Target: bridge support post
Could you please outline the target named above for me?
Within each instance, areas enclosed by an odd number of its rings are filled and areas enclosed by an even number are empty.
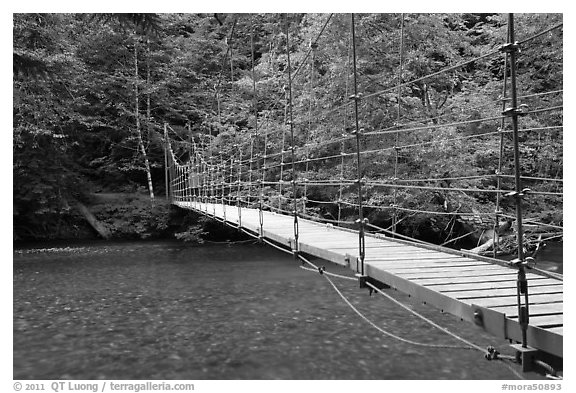
[[[516,65],[517,55],[519,51],[518,43],[515,41],[514,20],[514,13],[508,14],[508,42],[500,48],[510,56],[511,107],[504,110],[502,115],[511,117],[513,132],[515,183],[515,191],[507,195],[514,198],[516,206],[516,219],[517,223],[516,228],[518,249],[517,253],[518,257],[513,263],[518,268],[517,291],[517,297],[519,321],[522,331],[522,347],[527,349],[527,329],[529,321],[529,310],[528,283],[526,279],[525,268],[526,263],[524,254],[523,245],[522,210],[522,198],[527,190],[522,190],[521,180],[520,159],[518,129],[518,118],[521,113],[518,107],[517,90]]]
[[[359,266],[357,266],[357,272],[364,276],[365,242],[365,238],[364,234],[365,228],[364,226],[366,222],[363,216],[362,171],[361,160],[360,137],[363,130],[359,125],[359,103],[361,96],[358,91],[356,52],[355,33],[355,21],[354,12],[351,15],[351,36],[352,46],[354,93],[350,98],[354,100],[355,120],[355,128],[354,133],[355,135],[356,147],[357,177],[358,207],[358,213],[359,217],[357,221],[359,224]]]

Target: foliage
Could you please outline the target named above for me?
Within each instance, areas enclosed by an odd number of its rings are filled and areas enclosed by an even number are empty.
[[[14,231],[47,232],[71,211],[67,201],[83,197],[94,189],[132,191],[146,185],[145,167],[136,132],[135,87],[138,87],[139,114],[154,184],[164,187],[164,123],[169,123],[168,135],[177,156],[185,162],[192,154],[192,143],[206,147],[206,155],[225,161],[233,157],[249,161],[251,153],[268,151],[266,180],[290,179],[286,151],[291,138],[288,121],[286,31],[288,27],[293,97],[293,129],[298,152],[297,176],[318,180],[357,178],[353,138],[335,144],[326,141],[348,135],[355,127],[353,104],[348,99],[353,91],[349,14],[323,14],[198,14],[15,14],[13,60]],[[361,148],[378,152],[363,155],[362,177],[371,180],[468,177],[442,184],[447,190],[403,189],[393,195],[390,187],[365,187],[368,205],[388,207],[395,202],[402,207],[436,211],[463,206],[474,211],[494,210],[496,199],[492,192],[476,192],[464,197],[448,188],[496,189],[496,178],[477,179],[473,176],[494,174],[501,164],[503,174],[513,174],[511,133],[504,133],[504,160],[500,165],[500,120],[489,120],[500,116],[504,63],[502,55],[477,57],[494,51],[506,41],[507,20],[503,14],[356,14],[355,18],[358,92],[370,97],[359,104],[359,126],[370,135],[362,139]],[[518,95],[530,111],[562,105],[562,29],[557,29],[524,44],[518,60]],[[526,176],[562,179],[562,128],[562,110],[534,112],[520,119],[522,175]],[[137,220],[126,210],[110,207],[106,214],[118,214],[118,220],[107,222],[119,233],[126,233],[131,224],[142,237],[163,228],[153,228],[153,219],[163,220],[144,204],[135,208],[142,217]],[[562,14],[521,14],[516,16],[517,40],[523,40],[562,21]],[[530,216],[561,225],[562,199],[533,194],[525,204]],[[435,228],[429,215],[402,214],[407,232],[414,233],[425,226],[438,229],[447,225],[440,218]],[[307,189],[309,199],[325,201],[340,199],[340,188],[312,186]],[[527,181],[527,186],[550,192],[562,192],[562,183]],[[342,188],[342,200],[352,203],[357,199],[355,186]],[[313,205],[310,214],[337,216],[336,209]],[[389,222],[391,209],[375,209],[369,213],[383,222]],[[202,228],[191,226],[180,238],[200,239]],[[277,205],[281,198],[278,188],[271,189],[269,204]],[[501,207],[510,214],[515,205],[504,199]],[[349,155],[344,160],[331,158],[342,151]],[[512,189],[513,183],[505,177],[502,188]],[[291,194],[290,186],[283,188],[284,198]],[[346,214],[353,217],[355,209],[346,209]],[[134,61],[138,61],[138,74],[134,73]],[[400,76],[401,41],[403,62]],[[319,36],[316,48],[310,45]],[[436,73],[453,66],[449,72]]]
[[[128,199],[112,201],[106,204],[93,206],[92,210],[96,217],[105,225],[109,228],[114,238],[127,239],[133,238],[140,239],[146,239],[152,237],[158,237],[166,234],[169,224],[169,205],[157,200],[153,206],[148,199],[143,197],[132,197]]]
[[[178,232],[174,234],[176,239],[191,243],[199,244],[203,244],[204,240],[202,236],[207,233],[201,225],[192,225],[186,230],[182,232]]]

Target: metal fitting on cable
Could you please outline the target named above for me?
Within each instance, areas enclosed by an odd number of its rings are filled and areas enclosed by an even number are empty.
[[[522,104],[517,107],[518,108],[511,107],[507,108],[502,111],[502,115],[507,117],[514,116],[524,116],[528,114],[527,111],[528,107],[526,104]]]
[[[535,267],[536,263],[535,259],[532,257],[525,257],[522,261],[517,258],[513,260],[508,262],[508,265],[514,267],[519,268],[519,269],[524,267],[527,268],[531,269]],[[525,292],[520,292],[523,293]]]
[[[521,192],[514,191],[507,193],[503,196],[508,197],[521,198],[531,192],[531,189],[527,188],[525,188],[520,191]]]
[[[509,53],[515,52],[518,53],[520,52],[520,46],[518,42],[516,41],[512,43],[507,43],[500,46],[498,49],[500,52]]]
[[[348,97],[350,100],[359,100],[361,99],[363,95],[362,93],[357,93],[359,94],[351,95]]]

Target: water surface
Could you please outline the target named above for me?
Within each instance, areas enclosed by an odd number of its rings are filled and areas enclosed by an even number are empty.
[[[397,379],[515,379],[514,375],[499,362],[488,362],[478,351],[420,347],[395,340],[377,331],[351,311],[321,275],[305,271],[287,254],[256,244],[189,246],[176,242],[141,242],[137,243],[102,243],[53,248],[15,250],[13,283],[14,379]],[[334,279],[342,292],[369,318],[384,329],[411,340],[426,343],[456,345],[461,344],[380,296],[370,296],[353,282]],[[484,347],[492,344],[507,353],[507,342],[496,339],[469,323],[412,300],[396,291],[388,290],[394,296],[443,326]],[[351,271],[326,262],[328,271],[351,275]],[[529,374],[529,378],[541,378],[535,374]]]

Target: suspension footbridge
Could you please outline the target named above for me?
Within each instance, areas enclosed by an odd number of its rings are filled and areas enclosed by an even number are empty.
[[[538,351],[563,357],[563,276],[536,268],[522,245],[517,248],[517,258],[509,262],[463,250],[457,250],[416,240],[398,232],[403,213],[492,218],[496,230],[501,219],[514,220],[514,232],[519,246],[525,243],[524,229],[529,225],[538,225],[557,231],[563,229],[555,224],[538,222],[524,215],[527,194],[562,199],[561,180],[532,178],[522,175],[519,150],[519,132],[545,132],[562,130],[562,124],[519,128],[519,117],[562,110],[561,104],[531,109],[520,103],[544,97],[558,97],[559,91],[518,95],[516,69],[519,47],[561,29],[559,24],[520,41],[515,40],[513,15],[509,15],[507,39],[499,48],[468,61],[408,82],[403,79],[404,19],[400,27],[399,83],[387,89],[363,94],[359,92],[354,14],[350,19],[349,60],[351,87],[342,92],[350,100],[329,110],[329,117],[343,112],[345,134],[337,133],[330,139],[313,140],[295,137],[296,127],[306,128],[311,136],[312,114],[307,124],[297,125],[293,118],[295,77],[310,57],[313,69],[315,50],[331,18],[330,14],[296,70],[292,70],[290,51],[286,51],[286,84],[283,97],[271,106],[284,106],[284,127],[262,131],[268,119],[258,124],[259,112],[254,104],[255,125],[247,137],[217,144],[217,135],[198,135],[187,140],[166,124],[165,137],[166,190],[172,204],[205,215],[287,251],[304,260],[311,256],[351,268],[361,287],[370,288],[381,283],[479,326],[495,336],[518,343],[518,353],[525,362]],[[469,120],[456,120],[440,125],[438,119],[418,124],[401,123],[400,105],[396,106],[398,123],[388,129],[366,131],[361,127],[360,114],[364,101],[395,91],[399,102],[404,87],[489,57],[503,55],[504,70],[502,96],[494,106],[494,114],[480,120],[494,123],[495,131],[472,135],[454,135],[420,140],[407,137],[425,130],[434,130],[468,124]],[[486,143],[493,136],[500,152],[499,165],[494,173],[413,179],[402,176],[399,169],[403,151],[441,145],[455,155],[465,145],[480,138]],[[495,201],[495,212],[448,211],[446,201],[442,209],[431,211],[403,202],[403,196],[415,190],[436,193],[487,195]],[[391,168],[387,176],[367,175],[366,167],[384,155]],[[385,229],[368,221],[368,211],[389,211],[393,224]],[[384,194],[391,203],[376,205],[366,197]],[[505,173],[506,151],[511,152],[513,173]],[[502,205],[503,197],[513,201],[514,212],[507,213]],[[312,189],[324,191],[325,199],[315,199],[310,197]],[[290,48],[289,23],[284,23],[286,48]],[[538,183],[552,186],[524,188],[522,182]],[[308,87],[314,88],[314,76],[311,72]],[[513,188],[506,185],[508,179],[514,179]],[[253,75],[254,98],[258,97]],[[172,142],[171,133],[182,140]],[[510,142],[511,150],[503,148]]]

